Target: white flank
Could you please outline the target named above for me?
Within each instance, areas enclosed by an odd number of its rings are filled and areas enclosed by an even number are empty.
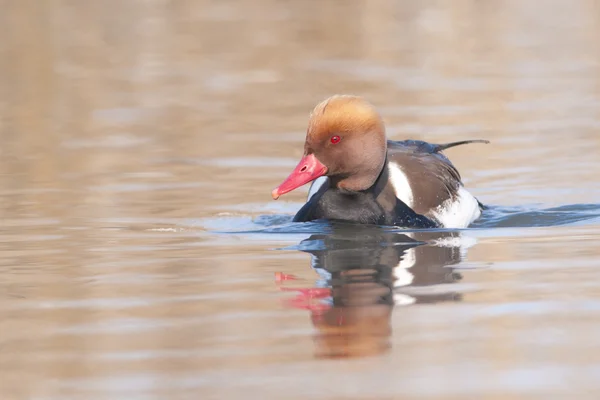
[[[407,177],[400,167],[397,163],[389,162],[389,168],[390,180],[395,191],[396,197],[406,204],[408,207],[413,208],[413,192]]]
[[[482,214],[478,203],[474,196],[469,193],[464,187],[460,186],[457,192],[456,198],[447,200],[435,210],[431,212],[431,216],[441,223],[444,228],[465,228],[468,226]]]
[[[313,182],[310,187],[308,195],[307,200],[308,201],[319,191],[324,184],[327,184],[328,180],[327,176],[322,176],[313,181]]]

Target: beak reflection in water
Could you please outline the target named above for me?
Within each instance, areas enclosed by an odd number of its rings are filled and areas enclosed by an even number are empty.
[[[360,226],[348,224],[333,224],[331,233],[313,235],[299,244],[299,250],[312,254],[312,266],[320,277],[315,288],[298,288],[297,282],[285,280],[289,276],[282,272],[281,290],[297,292],[297,296],[285,301],[289,307],[310,310],[312,323],[316,329],[315,340],[317,356],[326,358],[367,356],[384,353],[390,348],[392,331],[391,319],[394,306],[461,300],[461,294],[446,286],[461,279],[460,274],[447,267],[462,261],[460,233],[421,231],[406,233],[391,232],[377,226]]]

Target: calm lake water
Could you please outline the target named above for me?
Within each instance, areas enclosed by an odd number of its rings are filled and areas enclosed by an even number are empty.
[[[0,399],[83,399],[596,399],[600,398],[600,8],[596,1],[453,1],[331,0],[324,1],[226,0],[36,1],[6,0],[0,18]],[[440,142],[487,138],[492,144],[459,147],[445,152],[460,170],[468,189],[490,208],[469,230],[406,232],[395,228],[291,223],[292,216],[303,203],[307,187],[272,202],[269,192],[287,176],[301,155],[308,114],[315,104],[334,93],[362,94],[381,110],[390,138]]]

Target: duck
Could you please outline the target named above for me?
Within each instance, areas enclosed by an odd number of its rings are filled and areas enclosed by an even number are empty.
[[[490,143],[486,140],[466,140],[442,144],[435,144],[413,139],[399,141],[387,140],[383,119],[374,106],[361,96],[349,95],[334,95],[319,103],[310,114],[302,158],[286,179],[271,192],[273,200],[311,182],[307,200],[293,218],[293,222],[307,222],[319,220],[338,221],[361,224],[393,226],[419,229],[442,228],[466,228],[481,216],[484,205],[465,188],[458,171],[443,151],[456,146],[474,143]]]

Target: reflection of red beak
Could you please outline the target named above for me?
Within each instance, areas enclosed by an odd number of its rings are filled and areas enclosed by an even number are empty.
[[[272,196],[274,200],[277,200],[281,195],[289,192],[326,174],[327,172],[327,167],[320,162],[312,153],[304,156],[296,167],[283,183],[272,191]]]

